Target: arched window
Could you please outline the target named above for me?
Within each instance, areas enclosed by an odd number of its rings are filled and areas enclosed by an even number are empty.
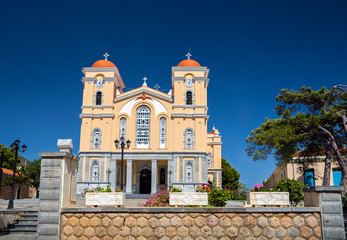
[[[186,166],[186,182],[192,182],[192,165],[189,161]]]
[[[186,105],[192,105],[193,103],[193,95],[192,91],[187,91],[186,94]]]
[[[95,105],[102,105],[102,92],[98,91],[96,94],[95,99]]]
[[[92,167],[92,180],[95,181],[99,181],[99,166],[97,161],[94,161]]]
[[[159,184],[165,184],[166,174],[165,173],[165,169],[163,168],[161,168],[160,173],[160,179]]]
[[[137,113],[136,132],[136,147],[139,148],[149,148],[150,132],[150,109],[146,106],[141,106],[137,109]]]
[[[126,127],[127,121],[125,117],[124,117],[120,119],[120,138],[122,138],[122,136],[125,140],[126,136]]]
[[[160,119],[160,148],[165,149],[166,145],[166,119],[167,118],[163,117],[161,118]]]
[[[187,128],[185,131],[184,136],[185,134],[185,149],[194,149],[194,133],[192,129],[191,128]]]
[[[101,130],[99,128],[95,128],[92,133],[92,148],[100,148],[101,146]]]

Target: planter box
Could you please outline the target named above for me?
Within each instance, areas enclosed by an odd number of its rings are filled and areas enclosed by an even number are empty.
[[[263,205],[268,206],[273,205],[280,206],[289,205],[289,193],[287,192],[248,192],[247,195],[247,204],[250,205],[256,206]]]
[[[170,195],[170,205],[195,205],[208,205],[208,193],[204,192],[170,192],[169,197]]]
[[[86,195],[86,206],[123,206],[124,204],[124,193],[122,192],[87,192]]]

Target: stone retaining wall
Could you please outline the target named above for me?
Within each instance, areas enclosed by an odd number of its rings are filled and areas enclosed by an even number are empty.
[[[62,213],[61,224],[61,239],[67,239],[71,240],[76,239],[135,239],[287,239],[308,239],[310,240],[321,239],[321,221],[319,211],[314,208],[303,208],[302,212],[298,207],[295,211],[291,208],[283,209],[285,208],[249,209],[227,209],[225,208],[221,210],[202,208],[196,210],[192,208],[179,211],[176,209],[147,209],[143,211],[136,209],[124,209],[124,211],[106,209],[83,209],[64,209]]]

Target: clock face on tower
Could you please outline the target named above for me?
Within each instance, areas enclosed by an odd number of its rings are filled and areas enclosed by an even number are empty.
[[[192,87],[194,83],[195,82],[191,79],[189,78],[185,80],[185,86],[188,87]]]
[[[97,79],[95,82],[95,86],[99,88],[103,87],[104,85],[104,80],[102,79]]]

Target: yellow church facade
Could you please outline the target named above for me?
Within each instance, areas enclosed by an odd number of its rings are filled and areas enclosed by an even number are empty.
[[[195,187],[202,184],[206,184],[210,181],[215,181],[217,185],[221,186],[221,137],[218,130],[214,128],[211,132],[207,131],[208,114],[207,97],[208,78],[209,70],[190,58],[190,53],[187,59],[172,68],[172,88],[168,94],[147,86],[145,77],[141,87],[124,92],[125,85],[116,66],[106,59],[95,62],[92,67],[83,68],[83,100],[81,117],[80,156],[77,193],[82,192],[84,188],[105,187],[109,184],[114,191],[115,186],[122,187],[127,194],[147,194],[166,189],[170,186],[180,187],[184,191],[195,191]],[[121,141],[122,139],[131,141],[129,149],[124,149],[122,174],[122,158],[121,149],[116,147],[115,140]]]

